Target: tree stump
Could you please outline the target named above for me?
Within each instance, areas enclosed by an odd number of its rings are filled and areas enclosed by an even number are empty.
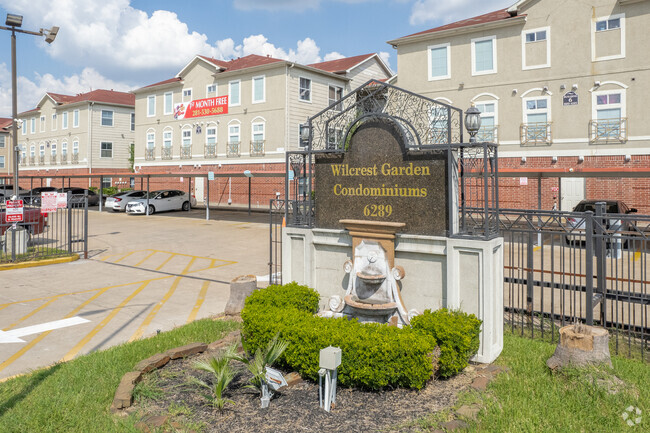
[[[236,315],[240,313],[244,306],[245,299],[255,290],[257,289],[257,281],[255,275],[244,275],[237,277],[230,282],[230,297],[224,311],[226,315]]]
[[[560,369],[569,365],[576,367],[581,367],[589,365],[606,364],[612,367],[609,349],[609,334],[605,328],[578,324],[563,327],[559,329],[560,339],[554,354],[547,362],[547,366],[553,370]]]

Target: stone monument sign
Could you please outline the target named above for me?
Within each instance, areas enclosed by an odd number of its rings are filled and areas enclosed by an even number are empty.
[[[445,236],[448,228],[448,186],[447,161],[445,153],[432,151],[407,152],[405,144],[406,137],[402,127],[392,121],[380,118],[365,121],[350,135],[344,153],[332,154],[317,154],[315,160],[315,205],[316,227],[338,229],[342,228],[340,220],[351,219],[381,222],[394,222],[405,223],[405,231],[411,234]]]

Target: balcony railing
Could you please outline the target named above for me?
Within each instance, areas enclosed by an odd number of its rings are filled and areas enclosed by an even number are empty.
[[[72,154],[71,163],[74,164],[78,164],[79,162],[79,155],[78,153],[74,153]]]
[[[167,147],[168,146],[163,146],[161,149],[161,159],[166,160],[171,160],[173,156],[172,155],[172,150],[171,146]]]
[[[155,160],[155,148],[151,147],[153,148],[145,148],[145,160]]]
[[[476,141],[480,142],[498,143],[498,126],[482,126],[479,130],[476,136]]]
[[[616,118],[618,119],[595,120],[591,120],[589,124],[590,143],[609,143],[616,142],[623,143],[627,141],[627,118]]]
[[[207,144],[205,145],[204,154],[205,158],[215,158],[217,157],[216,148],[216,144]]]
[[[180,149],[180,159],[190,159],[192,158],[192,154],[191,150],[192,146],[190,145],[182,145]]]
[[[50,164],[52,165],[56,165],[57,161],[57,155],[55,154],[51,154],[50,157]]]
[[[540,122],[536,123],[525,123],[520,126],[520,139],[521,145],[531,146],[540,145],[550,145],[552,142],[552,134],[551,123],[547,122]]]
[[[67,163],[67,153],[62,153],[60,162],[62,165],[66,165]]]
[[[29,165],[33,166],[34,164],[35,166],[35,156],[30,156],[29,159]]]
[[[241,152],[241,143],[239,142],[230,142],[228,143],[227,144],[227,157],[239,157]]]
[[[45,165],[45,156],[43,155],[39,155],[39,165]]]
[[[254,140],[250,142],[250,156],[264,156],[265,154],[265,141],[263,140]]]

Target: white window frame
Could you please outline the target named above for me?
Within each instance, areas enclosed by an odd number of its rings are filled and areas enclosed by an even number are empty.
[[[112,159],[114,154],[113,150],[113,142],[103,141],[101,142],[100,143],[100,158],[107,159]],[[110,156],[103,156],[104,149],[102,149],[102,146],[105,144],[110,144],[110,148],[111,154]]]
[[[472,101],[475,105],[494,104],[494,113],[485,113],[481,112],[480,116],[481,118],[490,117],[494,117],[494,128],[498,128],[499,124],[499,99],[496,95],[484,93],[476,96]],[[498,142],[498,137],[496,132],[495,135],[495,142]],[[479,99],[481,98],[490,98],[488,99]]]
[[[173,92],[166,92],[165,94],[164,92],[163,105],[164,105],[163,110],[164,115],[169,115],[173,114],[174,107],[173,104]],[[168,108],[168,102],[169,104],[169,111]]]
[[[603,61],[617,59],[621,59],[626,57],[626,34],[625,13],[620,14],[615,14],[597,18],[591,22],[591,48],[592,62]],[[616,19],[620,19],[620,27],[616,29],[610,29],[599,31],[597,32],[606,32],[620,29],[621,35],[621,45],[620,54],[616,55],[600,57],[596,57],[596,27],[598,22],[604,21],[608,21],[612,19]]]
[[[168,127],[163,130],[163,140],[162,147],[164,148],[171,149],[173,146],[173,129],[170,127]],[[166,134],[169,133],[169,140],[166,140]],[[169,143],[169,146],[166,146],[166,143]]]
[[[30,157],[34,157],[35,159],[35,151],[36,149],[34,144],[30,145]]]
[[[62,129],[68,129],[68,114],[70,114],[66,111],[67,112],[62,112]]]
[[[41,142],[39,145],[39,157],[44,157],[45,155],[45,144]]]
[[[151,95],[147,96],[147,117],[155,117],[156,113],[156,95]],[[153,101],[153,104],[150,103]]]
[[[151,129],[148,129],[145,135],[145,149],[155,149],[155,130]],[[149,145],[152,144],[151,146]]]
[[[238,120],[234,120],[228,123],[228,144],[233,143],[241,143],[241,124]],[[236,134],[231,133],[231,128],[237,126],[238,130]],[[239,138],[235,141],[231,140],[231,137],[235,137]]]
[[[228,84],[228,104],[232,107],[241,105],[241,80],[231,80]],[[235,104],[233,100],[232,86],[234,83],[238,83],[237,101]]]
[[[621,113],[621,118],[626,118],[626,88],[617,88],[619,89],[601,90],[592,92],[592,120],[597,121],[598,119],[597,115],[598,111],[597,97],[599,96],[613,94],[618,92],[621,96],[619,104],[607,104],[607,108],[619,108]],[[599,107],[605,107],[604,105]]]
[[[216,97],[217,95],[218,87],[217,83],[214,83],[206,85],[206,97]],[[214,91],[210,91],[210,87],[214,87]],[[211,96],[211,93],[215,94]]]
[[[68,141],[64,141],[60,144],[62,144],[61,151],[61,155],[63,156],[67,156]]]
[[[206,125],[205,142],[206,145],[210,145],[209,140],[210,137],[214,137],[214,143],[215,147],[217,145],[217,141],[218,127],[216,123],[213,122]],[[214,128],[215,133],[210,135],[209,130],[213,128]]]
[[[472,76],[495,74],[498,72],[497,61],[497,39],[495,34],[491,36],[471,39],[471,58]],[[476,59],[475,44],[478,42],[488,41],[486,40],[492,40],[492,49],[493,69],[484,71],[476,71]]]
[[[79,153],[79,141],[77,140],[73,140],[72,147],[72,155],[78,155]]]
[[[182,91],[182,101],[183,103],[190,102],[192,101],[193,91],[193,89],[191,88],[183,88]],[[186,92],[188,97],[189,95],[189,99],[186,99]]]
[[[4,155],[0,155],[0,168],[5,168],[5,157]]]
[[[192,145],[192,128],[191,126],[189,127],[184,127],[181,131],[181,146],[184,147],[191,147]],[[189,139],[189,143],[185,145],[186,133],[190,133],[188,135]]]
[[[27,128],[26,121],[21,121],[21,124],[20,122],[19,126],[21,130],[22,135],[27,135]]]
[[[33,116],[30,120],[30,132],[31,134],[35,134],[35,124],[36,118],[34,117]]]
[[[537,28],[523,31],[521,35],[522,39],[522,70],[531,70],[538,69],[547,68],[551,67],[551,30],[550,25],[546,27]],[[545,64],[527,66],[526,51],[526,45],[534,43],[538,43],[540,42],[546,42],[546,48],[547,58]],[[527,35],[533,33],[535,34],[541,31],[546,31],[546,39],[542,41],[527,42]]]
[[[135,131],[135,112],[131,112],[130,115],[130,131]]]
[[[80,119],[80,114],[79,109],[75,109],[74,111],[73,109],[73,128],[77,128],[79,127]]]
[[[311,103],[312,101],[313,85],[313,81],[311,78],[303,77],[299,77],[299,101],[307,103]],[[305,80],[309,81],[309,98],[305,100],[302,96],[302,85],[301,80]]]
[[[251,82],[252,94],[251,98],[252,104],[255,104],[262,103],[266,102],[266,94],[265,75],[258,75],[260,76],[255,76],[251,78]],[[256,100],[255,97],[255,84],[257,79],[261,79],[262,87],[262,99],[260,100]]]
[[[333,84],[328,84],[328,106],[332,105],[335,102],[342,98],[344,93],[344,87],[339,85]],[[330,97],[330,92],[333,88],[335,89],[335,93],[340,90],[341,98],[333,100]],[[342,104],[340,103],[333,108],[333,110],[338,111],[342,111]]]
[[[115,123],[114,118],[114,111],[112,110],[106,110],[102,109],[100,112],[100,125],[103,127],[114,127]],[[104,125],[104,113],[110,113],[111,115],[110,119],[112,124],[108,125]]]
[[[443,43],[445,44],[432,45],[427,47],[427,56],[428,62],[427,66],[428,72],[428,80],[431,81],[442,80],[451,78],[451,56],[450,43]],[[447,71],[446,75],[432,76],[431,51],[435,49],[439,49],[445,47],[447,56]]]
[[[5,148],[6,146],[6,135],[2,134],[1,136],[0,134],[0,148]]]
[[[265,120],[260,118],[255,118],[251,123],[251,141],[259,141],[254,139],[255,133],[254,128],[255,130],[255,126],[261,125],[262,127],[262,139],[261,141],[265,141],[266,129],[266,122]]]
[[[42,115],[40,117],[40,122],[39,128],[40,126],[40,132],[45,132],[45,117],[46,116]]]
[[[50,151],[51,149],[50,155],[52,156],[56,156],[57,154],[57,144],[58,143],[54,142],[50,144]]]
[[[54,112],[51,116],[51,129],[52,131],[56,131],[57,129],[57,114],[55,113]]]

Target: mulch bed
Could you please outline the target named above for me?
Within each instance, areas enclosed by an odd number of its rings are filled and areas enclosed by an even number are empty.
[[[196,370],[191,366],[200,357],[172,360],[164,367],[145,376],[144,385],[163,389],[164,396],[157,399],[137,398],[135,408],[144,421],[140,426],[144,431],[192,431],[199,424],[203,424],[202,432],[381,432],[402,432],[421,431],[416,420],[454,405],[458,392],[468,387],[476,374],[472,372],[465,372],[448,380],[435,380],[419,391],[400,389],[377,392],[368,392],[338,387],[335,406],[329,414],[319,407],[318,385],[307,381],[282,389],[275,394],[268,409],[261,409],[258,390],[244,388],[251,374],[243,370],[231,384],[225,397],[235,402],[221,412],[211,407],[203,396],[208,390],[192,383],[192,376],[211,384],[212,376],[208,373]],[[161,429],[147,422],[157,417]]]

